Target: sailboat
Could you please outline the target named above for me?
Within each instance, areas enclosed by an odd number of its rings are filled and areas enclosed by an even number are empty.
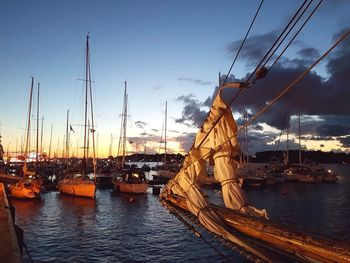
[[[112,182],[114,186],[114,190],[118,192],[134,194],[139,194],[146,193],[147,189],[148,189],[149,183],[145,176],[144,172],[140,170],[136,169],[129,168],[124,170],[125,163],[126,145],[126,139],[127,117],[127,82],[125,81],[124,95],[121,125],[120,135],[119,142],[118,151],[118,155],[119,165],[118,163],[119,170],[112,178]],[[120,152],[122,154],[120,160],[119,156]]]
[[[81,173],[68,173],[68,161],[67,164],[67,174],[64,179],[58,182],[58,188],[61,193],[76,196],[94,198],[96,189],[96,167],[95,154],[94,125],[93,116],[92,97],[91,80],[89,48],[89,36],[87,36],[86,43],[86,68],[85,91],[85,112],[84,135],[84,153],[82,162]],[[90,133],[92,134],[93,148],[93,167],[94,181],[90,180],[87,174],[87,159],[88,151],[87,147],[89,134]],[[66,145],[66,151],[67,159],[69,156],[69,132],[70,132],[68,123],[69,121],[69,115],[67,111]],[[92,127],[91,130],[87,124],[88,120],[88,97],[90,97]]]
[[[155,180],[159,183],[165,183],[169,181],[170,179],[174,177],[179,167],[169,164],[167,160],[167,100],[165,104],[164,124],[164,156],[163,165],[157,167],[157,174],[153,176]],[[160,144],[162,143],[162,139],[161,137]]]
[[[41,191],[42,181],[38,174],[38,169],[36,171],[29,171],[27,164],[27,156],[29,144],[30,132],[30,120],[32,104],[32,96],[33,92],[34,78],[32,77],[30,92],[29,106],[28,115],[26,135],[25,157],[23,169],[23,175],[17,183],[8,187],[12,197],[26,199],[33,199],[39,196]],[[38,167],[38,158],[36,158],[36,163],[37,169]],[[38,107],[38,113],[39,111],[39,100],[37,101]],[[38,99],[39,97],[39,83],[38,85]],[[35,154],[38,155],[38,152]]]

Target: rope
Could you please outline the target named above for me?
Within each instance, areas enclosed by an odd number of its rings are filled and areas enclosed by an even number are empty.
[[[228,72],[222,84],[223,85],[225,84],[231,71],[232,70],[235,63],[245,42],[252,27],[259,12],[264,1],[265,0],[262,0],[257,10],[253,19],[245,36],[239,48]]]
[[[306,76],[314,67],[330,53],[333,49],[350,35],[350,30],[348,30],[345,34],[340,37],[326,52],[318,59],[307,69],[295,80],[281,92],[256,114],[242,126],[231,136],[219,146],[213,149],[208,155],[210,155],[212,151],[213,152],[218,150],[222,148],[224,144],[228,142],[232,139],[244,128],[249,125],[265,112],[276,102],[283,96],[292,88]],[[205,156],[202,157],[198,159],[199,160],[205,157]]]
[[[233,97],[229,102],[226,107],[222,114],[214,124],[207,134],[202,140],[198,147],[200,147],[209,134],[219,121],[230,106],[237,98],[242,92],[251,86],[254,82],[253,80],[253,83],[249,83],[249,81],[255,73],[261,66],[264,61],[274,47],[279,41],[281,37],[282,37],[299,13],[303,8],[307,1],[308,0],[305,0],[303,3],[294,15],[293,17],[268,51],[255,69],[239,90]],[[302,26],[297,32],[295,35],[280,55],[276,60],[272,66],[274,66],[274,65],[286,50],[305,25],[306,23],[311,17],[317,9],[321,3],[323,1],[321,0],[321,1],[306,20]],[[304,10],[297,20],[278,46],[270,56],[268,60],[267,59],[264,65],[265,65],[275,52],[277,49],[282,43],[291,30],[299,20],[304,13],[308,8],[312,2],[314,0],[311,0],[311,1]]]
[[[35,262],[33,260],[26,245],[23,240],[23,244],[22,242],[24,249],[25,247],[25,250],[28,256],[30,262],[33,263]]]
[[[268,72],[274,67],[277,62],[285,52],[290,45],[294,40],[296,37],[300,32],[309,20],[314,14],[321,4],[323,0],[320,0],[316,7],[313,10],[307,18],[299,29],[295,34],[291,40],[289,42],[284,49],[276,59],[269,69],[268,68]]]
[[[269,61],[281,45],[293,29],[296,25],[307,10],[310,6],[312,4],[313,0],[311,0],[300,14],[297,19],[296,19],[292,25],[288,30],[280,42],[277,46],[278,47],[275,47],[273,51],[266,60],[261,67],[265,67],[265,66]]]
[[[201,233],[196,230],[195,227],[188,222],[179,214],[177,209],[173,206],[166,202],[164,204],[168,209],[172,215],[173,215],[188,228],[188,230],[192,231],[196,237],[200,238],[207,244],[222,257],[225,261],[230,262],[226,255],[225,255],[218,249],[213,245],[206,239],[201,235]]]
[[[283,96],[299,82],[321,61],[337,46],[343,41],[350,35],[350,30],[349,30],[339,38],[322,56],[318,59],[307,69],[295,80],[288,86],[282,91],[271,101],[256,114],[249,120],[243,125],[239,127],[235,133],[227,139],[220,145],[215,148],[214,148],[208,153],[199,158],[181,169],[186,169],[191,165],[201,160],[208,158],[212,153],[213,152],[217,151],[223,147],[223,145],[230,141],[232,139],[236,137],[239,132],[254,121],[262,114],[268,110],[271,106]],[[174,178],[169,181],[175,182],[180,188],[182,187],[173,180],[177,177],[175,176]],[[221,87],[224,88],[226,87]],[[227,110],[228,106],[226,109]],[[223,116],[222,114],[221,117]]]
[[[304,6],[306,4],[307,0],[304,0],[303,4],[300,7],[294,15],[287,25],[275,41],[271,47],[260,62],[255,69],[251,74],[246,81],[246,83],[249,83],[249,81],[253,76],[258,69],[259,69],[261,65],[267,57],[271,51],[278,42],[280,39],[284,34],[288,28],[295,18],[297,16]]]

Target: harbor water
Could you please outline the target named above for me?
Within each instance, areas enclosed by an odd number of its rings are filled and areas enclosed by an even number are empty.
[[[115,194],[110,190],[97,190],[95,200],[65,196],[57,192],[43,193],[40,201],[28,201],[12,200],[12,204],[16,209],[16,224],[24,230],[24,240],[34,262],[228,262],[241,262],[246,261],[243,257],[214,239],[211,235],[204,234],[203,238],[198,238],[182,223],[162,206],[157,196],[153,195],[151,188],[146,195],[136,195]],[[259,208],[265,208],[271,220],[277,221],[299,230],[304,230],[320,236],[324,236],[345,243],[350,244],[350,166],[325,165],[325,167],[338,173],[339,182],[334,184],[311,184],[289,183],[268,186],[256,189],[248,189],[247,193],[250,203]],[[209,190],[216,201],[220,201],[220,190]],[[24,262],[31,262],[25,252],[23,258]]]

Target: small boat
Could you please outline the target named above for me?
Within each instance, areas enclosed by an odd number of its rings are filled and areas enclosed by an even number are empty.
[[[112,182],[114,186],[114,190],[117,192],[137,194],[147,193],[146,192],[148,188],[149,184],[148,180],[146,180],[144,172],[138,168],[131,168],[125,169],[126,140],[127,118],[127,103],[128,105],[127,99],[128,95],[127,94],[127,83],[125,80],[124,96],[123,100],[122,119],[121,125],[119,142],[118,151],[118,155],[121,154],[121,160],[118,165],[119,169],[116,174],[114,174],[112,178]]]
[[[11,196],[15,198],[28,199],[33,199],[39,197],[41,190],[41,186],[40,179],[34,176],[28,176],[24,175],[16,184],[12,185],[11,184],[9,188],[10,190]]]
[[[32,77],[30,92],[28,116],[26,135],[25,157],[24,162],[23,171],[23,175],[17,183],[9,186],[9,191],[12,197],[16,198],[27,199],[33,199],[39,197],[41,190],[43,182],[42,178],[36,172],[28,170],[27,163],[27,155],[29,146],[30,130],[30,125],[32,102],[32,98],[34,82],[34,78]],[[38,99],[39,97],[39,83],[38,85]],[[36,165],[38,165],[38,158],[36,158]],[[38,135],[37,137],[37,149],[38,147]],[[38,156],[38,150],[35,155]]]
[[[69,115],[69,111],[67,111],[66,141],[66,150],[67,158],[66,162],[67,168],[67,174],[64,179],[58,182],[58,188],[61,193],[66,194],[82,197],[94,198],[96,189],[96,172],[95,149],[95,142],[94,137],[95,129],[93,120],[92,101],[91,77],[90,73],[89,52],[89,36],[87,36],[86,45],[86,63],[85,94],[85,112],[84,135],[84,151],[82,163],[82,168],[80,173],[68,173],[69,141],[69,134],[72,129],[72,127],[68,125]],[[93,170],[94,180],[91,180],[88,176],[87,158],[88,152],[88,140],[90,132],[92,134],[93,150]],[[87,106],[88,104],[88,94],[90,94],[91,117],[92,123],[91,127],[87,124],[88,114]]]
[[[86,176],[82,174],[68,174],[64,179],[59,182],[58,183],[58,187],[60,192],[66,194],[77,196],[94,198],[95,194],[96,187],[95,182],[91,180]]]
[[[123,169],[113,176],[112,181],[114,185],[114,191],[119,192],[133,194],[141,194],[146,193],[149,186],[148,180],[146,178],[144,172],[140,170],[128,169]]]

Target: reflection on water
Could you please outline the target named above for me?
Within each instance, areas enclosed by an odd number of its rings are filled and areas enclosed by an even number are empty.
[[[12,204],[16,207],[16,220],[18,225],[25,230],[25,241],[35,262],[171,262],[226,262],[223,258],[206,244],[203,240],[195,237],[177,218],[170,215],[159,202],[157,196],[152,195],[150,188],[146,195],[136,195],[114,194],[109,190],[97,190],[95,200],[62,195],[57,192],[43,193],[41,201],[27,201],[13,200]],[[247,191],[249,199],[253,205],[267,209],[271,218],[295,228],[308,230],[318,234],[344,241],[349,242],[350,238],[350,175],[350,167],[332,167],[338,168],[340,175],[340,182],[336,184],[288,184],[271,186],[259,189]],[[235,262],[243,262],[242,258],[227,248],[214,241],[214,245],[231,260]],[[211,194],[217,201],[221,200],[220,192],[212,190]],[[30,262],[26,256],[23,262]]]

